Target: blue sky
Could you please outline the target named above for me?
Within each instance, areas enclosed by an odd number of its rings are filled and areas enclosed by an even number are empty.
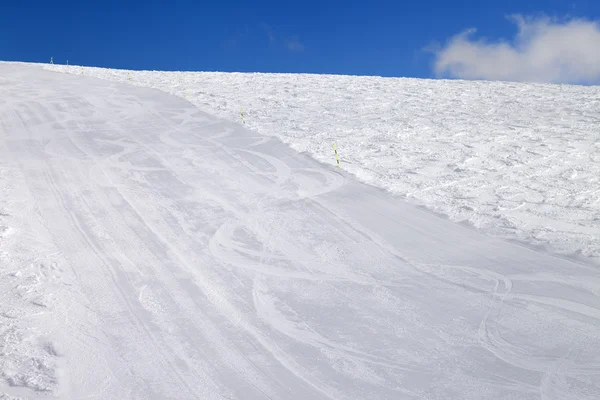
[[[307,0],[290,2],[265,0],[247,1],[133,1],[123,0],[51,1],[3,0],[0,9],[0,60],[45,61],[52,56],[56,62],[117,68],[169,70],[293,72],[422,77],[442,76],[484,78],[491,72],[479,67],[489,55],[465,55],[463,42],[448,50],[453,37],[470,28],[477,28],[475,35],[463,40],[476,45],[485,37],[488,45],[504,40],[508,45],[513,46],[519,25],[506,16],[518,14],[526,18],[539,18],[541,14],[563,18],[556,24],[565,24],[574,17],[592,21],[600,19],[600,1],[587,0],[571,2],[554,0],[538,1],[511,0],[497,1],[472,0],[352,1]],[[521,65],[515,74],[523,75],[530,58],[521,56]],[[500,54],[510,67],[509,57]],[[527,73],[532,76],[539,74],[535,69]],[[594,36],[590,45],[596,45]]]

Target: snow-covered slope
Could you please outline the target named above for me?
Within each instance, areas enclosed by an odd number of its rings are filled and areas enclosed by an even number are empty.
[[[600,396],[600,269],[490,237],[422,210],[377,188],[359,183],[350,173],[320,163],[275,139],[204,113],[187,101],[153,89],[46,71],[36,66],[0,63],[0,399],[292,399],[597,400]]]
[[[333,144],[337,143],[343,168],[368,183],[408,197],[457,221],[463,221],[496,236],[515,239],[542,246],[549,245],[553,251],[569,255],[584,255],[600,263],[600,87],[589,87],[457,81],[443,81],[365,77],[302,75],[153,72],[119,70],[56,65],[47,67],[55,70],[156,88],[188,99],[202,110],[241,124],[240,109],[246,116],[246,126],[262,134],[276,136],[298,151],[306,151],[322,162],[334,164]]]

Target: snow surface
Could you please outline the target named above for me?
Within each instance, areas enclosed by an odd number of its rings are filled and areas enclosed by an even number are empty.
[[[47,67],[57,71],[81,74],[155,88],[186,98],[202,110],[225,119],[241,123],[240,108],[244,113],[247,127],[259,133],[277,137],[298,151],[307,152],[322,163],[334,164],[333,144],[337,143],[343,168],[366,182],[414,200],[454,221],[466,223],[494,236],[513,239],[569,256],[585,256],[600,264],[600,87],[509,83],[286,74],[199,73],[135,71],[54,65]]]
[[[558,257],[483,234],[419,208],[383,190],[359,182],[344,170],[322,164],[277,140],[203,112],[185,100],[152,89],[46,71],[37,66],[0,63],[0,399],[396,399],[600,399],[600,270],[595,266]],[[590,162],[580,173],[589,177]]]

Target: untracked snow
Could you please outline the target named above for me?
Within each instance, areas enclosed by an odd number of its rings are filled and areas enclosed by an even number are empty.
[[[454,221],[467,223],[489,234],[549,248],[555,252],[571,256],[585,256],[600,264],[600,87],[407,79],[316,75],[168,72],[133,71],[54,65],[49,69],[156,88],[186,98],[202,110],[241,124],[240,109],[244,113],[247,127],[262,134],[276,136],[296,150],[309,153],[319,161],[334,165],[333,143],[337,143],[343,169],[354,174],[363,181],[415,200]]]
[[[345,170],[352,167],[345,153],[342,170],[316,161],[278,140],[202,111],[188,101],[157,90],[83,76],[66,75],[23,64],[0,64],[0,399],[318,399],[597,400],[600,396],[600,271],[595,265],[562,258],[487,235],[419,208],[386,191],[361,183]],[[331,131],[322,142],[324,153],[332,137],[346,153],[358,143],[354,134]],[[416,139],[404,145],[432,151],[431,156],[448,157],[438,143]],[[594,162],[581,162],[579,175],[591,180]],[[247,126],[262,120],[258,107],[247,114]],[[534,178],[546,197],[559,191]],[[478,159],[484,166],[501,156],[492,152]],[[480,135],[470,146],[489,152]],[[472,183],[481,195],[495,192]],[[485,179],[509,179],[497,171]],[[373,117],[375,127],[385,116]],[[229,93],[222,74],[223,92]],[[431,176],[444,176],[436,169]]]

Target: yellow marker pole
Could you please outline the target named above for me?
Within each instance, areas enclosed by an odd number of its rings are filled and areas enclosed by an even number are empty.
[[[337,146],[334,142],[334,148],[335,156],[338,168],[340,168],[340,163],[338,154],[337,150]]]
[[[131,81],[131,75],[128,71],[128,80]]]
[[[245,118],[242,110],[240,108],[240,112],[241,118],[244,124],[245,124]]]

